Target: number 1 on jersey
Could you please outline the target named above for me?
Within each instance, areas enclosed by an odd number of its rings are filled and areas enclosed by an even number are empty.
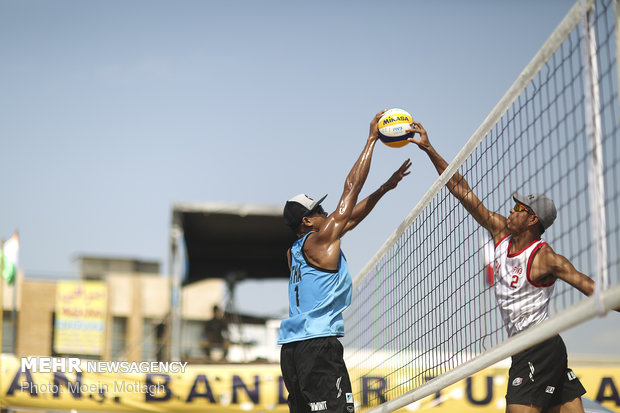
[[[296,299],[296,304],[299,308],[300,303],[299,300],[299,286],[297,286],[299,285],[295,286]]]

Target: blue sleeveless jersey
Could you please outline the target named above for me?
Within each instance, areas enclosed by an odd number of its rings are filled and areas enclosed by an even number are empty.
[[[301,249],[310,233],[295,241],[291,249],[291,274],[288,288],[289,298],[289,318],[282,321],[279,333],[278,344],[282,344],[319,337],[344,336],[344,321],[341,313],[350,305],[352,290],[352,281],[345,258],[341,250],[338,266],[338,270],[330,271],[319,268],[308,263]]]

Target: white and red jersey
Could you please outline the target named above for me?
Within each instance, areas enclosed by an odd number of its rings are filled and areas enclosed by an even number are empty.
[[[512,237],[510,233],[499,241],[495,248],[494,272],[495,278],[495,292],[500,311],[509,336],[513,335],[541,322],[547,318],[549,300],[553,290],[554,282],[547,284],[539,284],[531,280],[530,273],[532,262],[536,254],[546,243],[540,239],[534,241],[520,251],[509,254]]]

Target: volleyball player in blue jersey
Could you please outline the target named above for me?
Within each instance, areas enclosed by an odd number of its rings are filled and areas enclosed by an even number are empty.
[[[374,148],[378,138],[378,120],[385,111],[381,111],[371,121],[369,135],[365,147],[346,178],[343,192],[336,210],[328,215],[321,206],[325,196],[315,201],[303,194],[298,195],[286,202],[283,214],[285,221],[296,234],[298,238],[287,252],[290,271],[289,294],[289,318],[281,322],[278,344],[282,344],[281,357],[281,368],[285,384],[289,393],[288,403],[291,413],[317,412],[353,413],[354,407],[350,380],[343,358],[343,348],[337,337],[344,336],[344,324],[342,313],[350,304],[352,289],[352,281],[345,258],[340,248],[340,238],[360,223],[370,212],[385,193],[394,188],[408,172],[411,163],[408,158],[400,167],[377,191],[358,203],[358,196],[367,178]]]

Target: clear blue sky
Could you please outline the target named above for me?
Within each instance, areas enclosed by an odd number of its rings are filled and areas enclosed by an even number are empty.
[[[199,1],[4,1],[0,2],[0,134],[2,142],[3,191],[0,206],[0,235],[7,238],[18,228],[21,240],[20,263],[27,277],[75,277],[78,269],[73,259],[80,254],[124,256],[158,260],[167,269],[169,224],[173,202],[223,202],[280,205],[301,191],[313,196],[329,193],[325,206],[333,209],[341,193],[344,178],[363,146],[371,117],[382,108],[403,107],[426,126],[436,147],[449,160],[456,154],[573,5],[573,1],[393,1],[386,5],[377,2]],[[398,150],[378,145],[364,195],[378,187],[407,156],[413,158],[412,174],[381,202],[370,217],[342,241],[354,276],[366,264],[437,177],[425,156],[411,145]],[[269,282],[240,286],[236,303],[241,310],[278,312],[286,307],[286,284]],[[272,296],[268,304],[254,297],[260,290],[260,297]]]

